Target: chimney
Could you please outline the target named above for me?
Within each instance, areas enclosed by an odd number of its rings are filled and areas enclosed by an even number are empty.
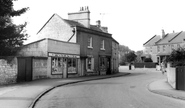
[[[80,7],[80,11],[79,12],[69,13],[68,14],[68,18],[69,20],[73,20],[78,22],[84,25],[85,27],[90,28],[90,14],[89,7],[87,6],[83,7]]]
[[[166,37],[165,36],[165,32],[163,28],[162,30],[162,38]]]
[[[102,21],[98,20],[97,19],[96,24],[97,27],[101,27],[101,22]]]

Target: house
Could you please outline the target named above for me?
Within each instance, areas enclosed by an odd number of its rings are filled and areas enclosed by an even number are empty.
[[[163,38],[157,42],[157,51],[158,55],[157,53],[158,61],[158,63],[161,63],[163,59],[164,59],[171,54],[171,49],[170,48],[171,44],[170,41],[172,40],[180,34],[182,33],[180,32],[172,32],[174,33],[169,33],[161,37]]]
[[[185,36],[185,32],[182,31],[180,32],[167,33],[166,35],[164,32],[164,30],[162,30],[162,36],[156,36],[156,35],[152,37],[152,38],[145,43],[143,44],[144,48],[144,52],[143,57],[147,57],[152,59],[153,61],[154,62],[161,63],[163,59],[164,59],[170,55],[174,48],[175,49],[176,49],[180,47],[185,47],[184,36]]]
[[[114,72],[118,72],[118,47],[119,43],[114,39],[112,38],[112,34],[108,33],[108,27],[101,27],[101,23],[98,19],[95,26],[90,24],[90,12],[88,7],[82,7],[79,12],[68,13],[68,19],[62,19],[58,14],[53,14],[49,19],[37,33],[38,41],[26,45],[20,50],[19,55],[25,57],[31,57],[31,61],[33,74],[33,79],[37,79],[42,77],[57,78],[62,78],[82,76],[91,75],[101,75],[110,74]],[[21,57],[20,57],[18,61],[23,61]],[[21,64],[24,65],[24,63]]]
[[[153,37],[143,44],[144,48],[144,49],[143,53],[141,57],[141,58],[143,62],[145,58],[151,58],[153,62],[157,62],[157,55],[156,57],[157,53],[157,47],[156,42],[160,40],[162,38],[158,35],[154,35]]]
[[[115,73],[119,72],[118,67],[119,69],[119,44],[113,37],[112,40],[113,38],[112,45],[112,61],[111,59],[112,63],[111,67],[112,66],[112,68],[111,68],[113,73]]]

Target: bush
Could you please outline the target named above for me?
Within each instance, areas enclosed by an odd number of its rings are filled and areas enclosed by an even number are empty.
[[[178,50],[173,50],[169,57],[168,57],[166,61],[172,63],[173,66],[185,66],[185,49],[180,47],[181,48],[176,49]]]
[[[146,58],[145,57],[144,62],[153,62],[151,58]]]

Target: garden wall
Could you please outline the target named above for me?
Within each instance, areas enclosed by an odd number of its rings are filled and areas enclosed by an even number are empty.
[[[167,74],[167,80],[170,85],[175,89],[176,87],[176,73],[175,68],[173,68],[169,65],[171,64],[167,64],[167,70],[166,68]]]
[[[146,63],[134,63],[135,68],[156,68],[156,63],[148,62],[144,62]]]
[[[17,78],[17,58],[13,57],[0,57],[0,85],[5,84],[15,83]]]

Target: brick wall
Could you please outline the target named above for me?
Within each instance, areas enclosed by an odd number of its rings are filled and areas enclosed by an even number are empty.
[[[5,84],[9,84],[14,83],[16,82],[17,74],[17,59],[13,57],[8,57],[4,58],[0,58],[0,85]]]

